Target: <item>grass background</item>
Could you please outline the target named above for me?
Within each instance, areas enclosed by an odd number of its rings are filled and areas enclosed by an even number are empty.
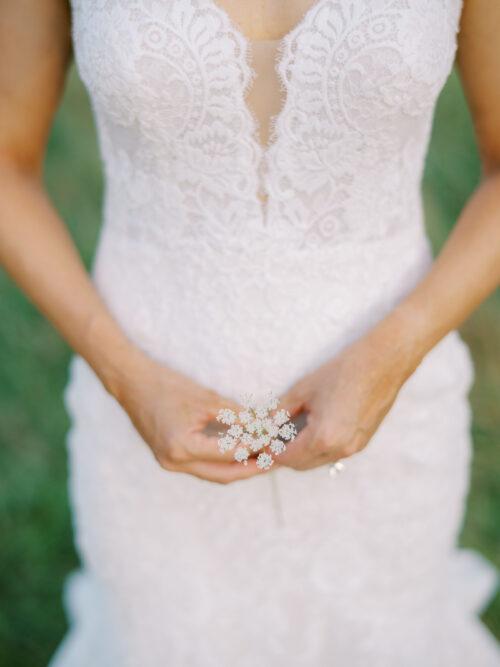
[[[64,576],[77,565],[72,539],[71,517],[68,509],[65,435],[70,424],[62,403],[70,349],[4,273],[0,272],[0,667],[39,667],[46,665],[67,627],[60,599]],[[500,442],[500,296],[496,292],[477,310],[460,331],[471,348],[476,367],[476,381],[471,394],[474,417],[473,433],[475,445],[471,492],[461,543],[477,548],[500,568],[500,457],[497,450]],[[99,229],[102,195],[102,177],[94,129],[87,96],[73,68],[70,72],[64,96],[51,135],[46,164],[46,183],[54,202],[71,231],[88,268],[90,264]],[[439,99],[426,167],[423,192],[429,231],[436,253],[441,248],[463,205],[479,180],[479,165],[470,118],[457,75],[453,72]],[[482,618],[500,639],[500,599],[498,594]]]

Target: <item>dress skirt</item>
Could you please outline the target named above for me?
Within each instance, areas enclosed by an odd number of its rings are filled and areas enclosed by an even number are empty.
[[[326,466],[304,471],[281,467],[246,480],[223,485],[161,468],[119,404],[108,394],[84,359],[74,355],[64,399],[72,421],[68,436],[70,488],[75,538],[83,566],[68,578],[64,595],[72,626],[49,667],[437,667],[500,667],[498,644],[477,618],[496,585],[496,571],[477,553],[457,548],[468,491],[472,445],[469,394],[474,375],[470,351],[456,331],[451,331],[428,354],[398,394],[396,401],[365,449],[346,460],[346,471],[332,479]],[[124,263],[130,255],[115,237],[102,239],[93,278],[116,316],[133,339],[151,355],[232,398],[260,388],[281,393],[302,374],[326,360],[388,311],[429,267],[429,247],[412,241],[383,244],[387,257],[405,252],[406,262],[387,279],[370,280],[370,257],[381,257],[376,248],[364,255],[362,272],[347,248],[318,255],[316,262],[299,265],[301,255],[274,260],[273,282],[265,292],[238,274],[246,269],[222,258],[211,281],[200,281],[195,266],[189,274],[181,257],[164,269],[170,278],[162,280],[163,298],[147,272],[127,271]],[[343,276],[328,288],[326,271]],[[234,282],[227,282],[223,270],[233,274]],[[280,260],[286,268],[280,283]]]

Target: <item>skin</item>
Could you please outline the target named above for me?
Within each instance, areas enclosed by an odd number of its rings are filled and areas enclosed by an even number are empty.
[[[249,3],[242,0],[216,0],[216,4],[223,9],[249,40],[256,41],[279,40],[287,33],[298,24],[303,16],[311,6],[315,4],[315,0],[255,0]]]
[[[110,394],[121,404],[162,468],[225,484],[266,473],[257,467],[253,458],[246,467],[232,460],[232,453],[220,454],[214,440],[201,432],[222,407],[242,408],[234,401],[149,357],[128,339],[97,293],[63,221],[58,216],[43,187],[42,170],[48,134],[60,98],[71,53],[68,5],[65,0],[3,0],[0,11],[0,101],[0,260],[6,271],[76,352],[87,361]],[[483,168],[482,179],[460,215],[446,243],[427,275],[397,307],[362,337],[349,345],[333,358],[292,386],[279,400],[293,415],[306,410],[308,423],[273,468],[285,465],[302,471],[352,455],[364,448],[393,404],[400,389],[426,355],[445,334],[458,327],[500,283],[500,45],[495,37],[500,29],[500,4],[484,0],[466,0],[459,34],[458,67],[474,121]],[[245,3],[240,0],[219,1],[250,39],[278,39],[288,32],[310,5],[310,0]]]

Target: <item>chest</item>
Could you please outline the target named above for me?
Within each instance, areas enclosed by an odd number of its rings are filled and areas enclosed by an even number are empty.
[[[280,40],[297,26],[305,15],[315,4],[316,0],[256,0],[252,2],[245,0],[215,0],[218,6],[224,11],[247,38],[253,41],[259,40],[272,41]]]
[[[252,3],[239,0],[72,0],[74,45],[77,66],[98,111],[117,126],[140,127],[143,134],[164,143],[191,140],[201,129],[221,123],[220,132],[246,141],[253,149],[258,128],[261,147],[269,146],[269,127],[274,123],[282,126],[281,136],[292,141],[315,126],[324,143],[333,131],[366,136],[371,133],[379,142],[382,130],[403,132],[408,119],[431,109],[450,71],[456,48],[456,39],[463,0],[260,0]]]
[[[240,220],[260,234],[264,226],[294,245],[321,244],[331,238],[381,235],[380,226],[404,219],[409,195],[417,185],[434,105],[453,63],[463,0],[302,0],[241,2],[236,0],[72,0],[74,55],[80,74],[90,94],[102,141],[101,147],[115,191],[136,205],[151,200],[163,221],[164,209],[179,204],[173,219],[186,221],[181,233],[195,236],[209,219],[213,235],[224,235]],[[168,188],[163,209],[160,204],[164,188]]]

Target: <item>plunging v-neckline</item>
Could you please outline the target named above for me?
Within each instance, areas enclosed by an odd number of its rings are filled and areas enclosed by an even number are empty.
[[[235,22],[226,9],[219,5],[217,0],[205,0],[207,5],[215,11],[243,45],[245,65],[249,74],[247,86],[242,89],[242,104],[251,121],[252,130],[250,138],[257,156],[259,188],[256,194],[261,206],[262,216],[265,224],[268,216],[268,204],[269,196],[264,179],[262,177],[262,168],[267,162],[268,156],[277,144],[279,139],[277,132],[279,122],[285,111],[287,104],[289,92],[287,81],[281,72],[281,67],[284,60],[287,45],[297,33],[322,6],[330,0],[315,0],[311,6],[306,10],[298,22],[280,38],[274,40],[258,39],[250,39]],[[282,94],[280,107],[277,113],[269,116],[269,130],[267,143],[263,144],[260,139],[261,123],[246,100],[251,84],[259,78],[253,64],[253,53],[257,44],[267,43],[275,44],[274,68],[278,78]]]
[[[261,42],[272,42],[280,45],[289,39],[307,20],[311,14],[323,4],[324,0],[315,0],[303,14],[297,23],[281,37],[276,39],[250,39],[241,29],[230,15],[227,10],[218,3],[217,0],[208,0],[209,4],[215,8],[226,20],[231,26],[234,32],[238,33],[238,34],[246,44],[249,44]]]

